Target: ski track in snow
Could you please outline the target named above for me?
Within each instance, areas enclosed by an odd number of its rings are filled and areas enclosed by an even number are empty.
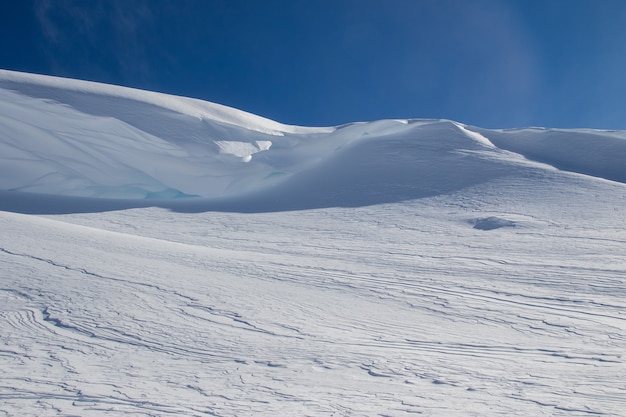
[[[66,416],[395,415],[462,416],[626,416],[626,190],[623,164],[626,139],[623,132],[523,129],[496,132],[449,121],[387,120],[324,129],[289,126],[210,103],[117,87],[0,71],[0,211],[0,259],[0,416]]]

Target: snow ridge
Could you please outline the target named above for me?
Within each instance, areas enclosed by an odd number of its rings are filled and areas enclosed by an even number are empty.
[[[320,128],[285,125],[259,116],[219,104],[196,99],[125,87],[89,81],[69,79],[44,75],[24,73],[0,69],[0,81],[10,82],[59,89],[104,96],[110,96],[147,103],[201,119],[206,119],[240,126],[250,130],[281,136],[285,133],[311,133],[332,131],[332,128]]]
[[[311,128],[288,126],[238,110],[199,100],[97,83],[0,70],[0,191],[11,192],[19,199],[24,193],[49,194],[68,197],[157,201],[205,198],[214,208],[244,210],[277,210],[340,206],[349,207],[410,200],[450,192],[496,179],[524,169],[558,169],[626,183],[626,133],[583,130],[525,129],[504,131],[481,129],[446,120],[383,120],[326,128]]]
[[[378,120],[322,129],[289,127],[212,104],[118,87],[2,72],[0,84],[0,414],[8,416],[233,416],[424,415],[436,417],[474,415],[541,416],[626,416],[626,218],[625,133],[621,132],[540,129],[488,130],[447,120]]]

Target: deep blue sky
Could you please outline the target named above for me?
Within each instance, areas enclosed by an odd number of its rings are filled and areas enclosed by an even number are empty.
[[[446,118],[484,127],[512,127],[533,126],[626,129],[626,0],[178,0],[5,0],[0,15],[0,68],[92,80],[200,98],[232,106],[286,123],[305,125],[328,125],[385,118]]]

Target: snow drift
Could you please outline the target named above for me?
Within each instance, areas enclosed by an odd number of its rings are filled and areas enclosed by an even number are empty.
[[[225,210],[276,210],[339,206],[350,207],[408,200],[445,193],[505,176],[535,161],[573,172],[625,182],[626,134],[622,132],[534,129],[499,131],[480,129],[445,120],[385,120],[325,128],[312,128],[288,126],[237,110],[198,100],[95,83],[4,71],[0,71],[0,190],[14,192],[10,199],[33,198],[22,193],[91,198],[162,201],[185,198],[202,198],[205,206]]]
[[[0,71],[0,414],[10,416],[252,416],[327,415],[530,416],[626,416],[626,215],[625,132],[542,129],[487,130],[447,120],[386,120],[318,128],[288,126],[223,106],[191,99],[94,83]]]

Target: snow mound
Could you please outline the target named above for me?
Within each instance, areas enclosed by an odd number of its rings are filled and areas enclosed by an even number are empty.
[[[88,81],[78,80],[35,74],[29,74],[6,70],[0,70],[0,82],[11,87],[11,84],[20,85],[28,85],[31,92],[36,92],[38,87],[41,94],[54,94],[54,90],[66,91],[109,97],[113,97],[141,102],[164,108],[200,119],[204,119],[241,126],[247,129],[264,133],[281,136],[285,133],[300,133],[331,132],[333,128],[324,127],[320,128],[285,125],[256,115],[222,105],[201,100],[130,88]]]
[[[626,131],[607,131],[584,129],[551,129],[529,128],[527,129],[497,130],[475,129],[490,140],[497,147],[520,154],[531,160],[548,164],[558,169],[574,172],[626,183]]]
[[[355,123],[329,128],[310,128],[285,125],[238,110],[198,100],[96,83],[0,70],[0,191],[12,193],[8,201],[23,199],[26,193],[88,198],[134,200],[184,200],[215,209],[247,211],[265,211],[327,207],[355,207],[411,200],[450,193],[510,176],[528,177],[539,171],[565,170],[626,183],[626,133],[584,130],[519,129],[506,131],[481,129],[446,120],[402,119]]]
[[[626,329],[626,184],[588,175],[622,178],[624,141],[621,132],[528,130],[490,131],[443,120],[383,120],[345,125],[325,131],[294,128],[276,136],[271,123],[248,118],[238,125],[236,111],[226,111],[225,117],[203,118],[157,105],[160,95],[143,101],[117,94],[84,92],[72,81],[64,80],[60,88],[43,85],[26,81],[0,83],[0,325],[1,413],[8,416],[79,416],[419,415],[436,416],[483,415],[591,415],[624,416]]]

